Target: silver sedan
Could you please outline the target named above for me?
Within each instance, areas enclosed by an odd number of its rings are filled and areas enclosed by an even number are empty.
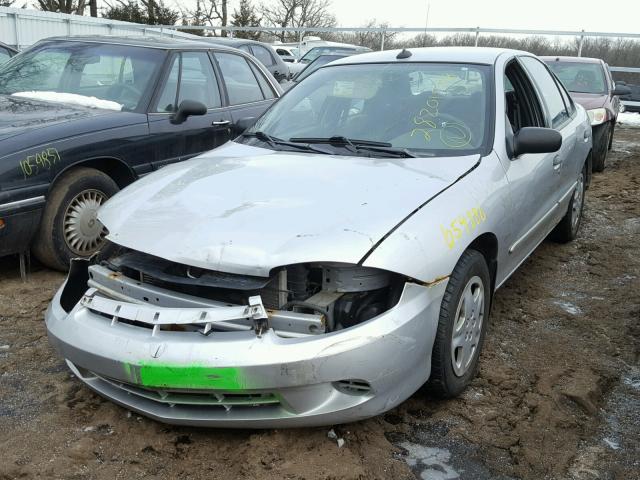
[[[168,166],[124,189],[103,206],[98,216],[109,232],[110,248],[97,259],[72,261],[69,277],[45,313],[49,337],[76,376],[99,394],[142,414],[168,423],[228,427],[274,427],[334,424],[372,417],[400,404],[426,382],[443,398],[460,394],[476,375],[494,293],[547,236],[564,243],[577,236],[590,169],[592,139],[589,118],[539,59],[525,52],[483,48],[431,48],[370,53],[345,58],[321,68],[294,87],[236,140],[192,160]]]

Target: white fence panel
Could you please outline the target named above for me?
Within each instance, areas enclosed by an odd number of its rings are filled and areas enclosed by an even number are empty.
[[[30,46],[44,38],[55,36],[82,35],[123,35],[127,36],[148,34],[178,37],[194,38],[193,35],[173,30],[159,28],[152,30],[143,25],[107,19],[32,10],[19,9],[6,7],[0,7],[0,41],[12,46],[22,49]]]

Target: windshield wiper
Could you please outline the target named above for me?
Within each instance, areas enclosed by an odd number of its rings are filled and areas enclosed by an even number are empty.
[[[352,139],[342,136],[333,136],[324,138],[320,137],[301,137],[291,138],[290,142],[297,143],[323,143],[349,147],[355,153],[362,151],[368,151],[372,152],[385,153],[390,155],[411,158],[417,157],[405,148],[393,147],[391,143],[374,141],[368,140]]]
[[[368,146],[391,147],[391,143],[367,140],[355,139],[351,139],[344,136],[333,136],[331,137],[297,137],[289,139],[291,142],[310,143],[323,143],[343,145],[348,145],[353,147],[360,146]]]
[[[241,136],[246,137],[254,137],[268,144],[272,148],[276,149],[276,145],[292,147],[300,150],[311,151],[318,153],[325,154],[331,154],[331,152],[313,147],[311,145],[300,143],[295,143],[283,140],[272,136],[264,132],[260,131],[256,131],[254,132],[250,132],[242,133]]]

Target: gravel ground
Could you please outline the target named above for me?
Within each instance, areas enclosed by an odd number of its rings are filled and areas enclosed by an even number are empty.
[[[342,449],[327,435],[329,428],[257,431],[240,431],[171,427],[137,416],[95,395],[72,376],[47,342],[42,313],[64,276],[34,265],[28,283],[21,283],[15,258],[0,259],[0,479],[25,478],[115,479],[152,478],[370,479],[374,478],[473,479],[640,479],[640,167],[640,129],[618,128],[606,171],[594,176],[578,241],[563,246],[546,241],[497,294],[478,378],[460,399],[437,402],[424,388],[399,407],[379,418],[334,428],[337,436],[346,440]]]

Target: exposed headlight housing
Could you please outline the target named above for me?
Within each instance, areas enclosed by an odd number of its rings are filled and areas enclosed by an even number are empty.
[[[588,115],[592,126],[599,125],[605,123],[608,119],[608,114],[606,108],[597,108],[595,109],[586,110]]]

